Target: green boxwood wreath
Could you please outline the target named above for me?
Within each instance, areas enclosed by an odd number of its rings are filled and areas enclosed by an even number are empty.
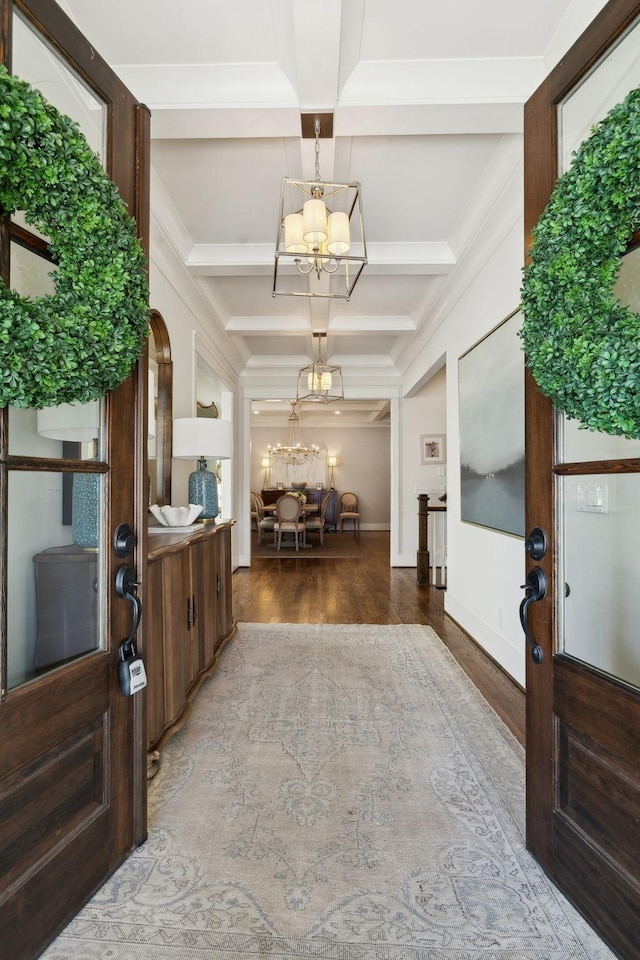
[[[51,238],[51,251],[58,269],[51,274],[56,285],[55,295],[30,299],[22,297],[0,282],[0,405],[41,408],[66,402],[84,402],[101,397],[107,390],[117,387],[129,376],[148,335],[148,295],[145,257],[137,236],[136,224],[76,123],[43,99],[41,94],[0,66],[0,206],[5,212],[24,211],[28,222]]]
[[[552,400],[556,408],[590,429],[631,438],[640,437],[640,317],[617,300],[612,291],[620,266],[620,259],[640,221],[640,89],[635,89],[596,126],[574,155],[570,169],[559,178],[547,206],[534,230],[530,264],[526,269],[521,293],[524,322],[521,332],[527,363],[541,392]]]

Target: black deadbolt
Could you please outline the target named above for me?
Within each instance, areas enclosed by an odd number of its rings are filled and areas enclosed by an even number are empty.
[[[533,527],[524,543],[525,549],[534,561],[539,561],[545,557],[547,550],[547,537],[545,531],[539,527]]]
[[[120,523],[115,530],[113,541],[114,545],[114,549],[117,556],[123,558],[131,554],[135,547],[137,542],[136,536],[130,526],[125,523]]]

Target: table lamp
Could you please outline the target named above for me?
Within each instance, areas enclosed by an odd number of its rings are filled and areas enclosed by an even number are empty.
[[[83,404],[64,404],[37,410],[37,432],[40,436],[65,442],[95,442],[99,435],[99,401]],[[72,534],[74,544],[84,548],[97,548],[99,539],[99,516],[100,473],[74,473],[72,485]]]
[[[268,473],[270,465],[270,457],[261,457],[261,464],[264,469],[263,489],[268,489]]]
[[[331,469],[330,480],[330,484],[329,482],[330,489],[334,489],[334,470],[337,465],[337,456],[328,456],[328,465]]]
[[[231,459],[232,445],[232,422],[219,419],[199,418],[181,418],[173,421],[173,446],[172,457],[178,459],[198,459],[198,469],[189,475],[189,503],[199,504],[204,507],[199,519],[215,519],[219,512],[217,482],[215,474],[207,469],[207,459]]]

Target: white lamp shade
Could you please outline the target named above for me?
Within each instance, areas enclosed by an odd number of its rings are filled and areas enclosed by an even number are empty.
[[[303,233],[303,216],[300,214],[290,214],[284,218],[284,240],[285,250],[290,253],[307,253],[307,245],[304,240]]]
[[[308,374],[308,387],[309,391],[329,391],[332,387],[332,375],[330,371],[316,371]]]
[[[320,199],[312,199],[305,202],[303,206],[303,237],[305,241],[313,246],[318,246],[322,243],[327,240],[327,211],[324,202]]]
[[[263,457],[261,461],[261,466],[264,468],[268,468],[270,465],[270,459],[267,457]]]
[[[179,459],[197,459],[202,458],[231,459],[232,453],[232,424],[227,420],[204,418],[181,418],[173,421],[173,444],[172,457]]]
[[[63,404],[58,406],[45,408],[37,411],[37,432],[40,436],[51,439],[74,442],[89,442],[99,437],[99,401],[93,401],[85,404]]]
[[[327,248],[328,252],[336,256],[341,256],[347,254],[350,248],[350,228],[348,215],[343,212],[333,212],[328,219],[328,235]]]
[[[337,465],[337,457],[335,456],[329,456],[328,459],[328,466],[331,467],[336,467]]]

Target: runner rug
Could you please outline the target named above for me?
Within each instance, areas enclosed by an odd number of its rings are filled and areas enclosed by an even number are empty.
[[[150,785],[149,837],[43,955],[48,960],[372,960],[600,960],[613,956],[536,866],[523,844],[524,778],[523,751],[463,673],[434,632],[423,626],[241,624],[219,667],[197,697],[190,719],[165,747],[158,775]]]

